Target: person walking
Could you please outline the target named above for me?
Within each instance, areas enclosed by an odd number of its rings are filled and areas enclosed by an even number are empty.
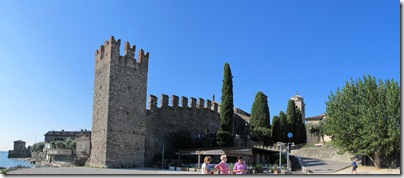
[[[355,157],[352,163],[352,172],[350,173],[355,174],[357,174],[357,169],[356,171],[357,167],[358,167],[356,162],[357,160]]]
[[[214,167],[219,170],[220,170],[220,174],[228,174],[229,170],[229,169],[226,163],[227,159],[227,155],[221,155],[220,160],[221,158],[221,162]]]
[[[233,173],[240,174],[247,174],[247,166],[245,162],[244,164],[244,160],[242,156],[240,156],[242,155],[238,156],[238,162],[236,162],[233,169]]]
[[[209,165],[212,160],[213,159],[209,156],[206,156],[204,159],[204,163],[203,163],[201,168],[202,174],[213,174],[213,171],[210,170]]]

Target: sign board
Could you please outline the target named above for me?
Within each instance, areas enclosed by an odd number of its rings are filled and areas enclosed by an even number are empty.
[[[287,136],[289,137],[287,138],[292,138],[293,136],[293,135],[290,131]]]

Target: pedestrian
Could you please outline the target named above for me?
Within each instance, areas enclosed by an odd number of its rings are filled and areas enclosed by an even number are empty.
[[[356,162],[357,160],[355,157],[352,163],[352,172],[350,173],[355,174],[357,174],[357,169],[356,171],[357,167],[358,167]]]
[[[247,172],[247,166],[245,162],[244,164],[244,160],[242,156],[240,156],[242,155],[238,156],[238,162],[236,162],[233,169],[233,173],[238,174],[246,174]]]
[[[202,169],[201,167],[202,174],[213,174],[213,171],[211,171],[209,165],[212,160],[213,159],[209,156],[206,156],[204,159],[204,163],[202,165]]]
[[[226,163],[227,159],[227,156],[225,155],[221,155],[220,160],[221,158],[221,162],[215,166],[215,168],[220,170],[220,174],[228,174],[229,169]]]

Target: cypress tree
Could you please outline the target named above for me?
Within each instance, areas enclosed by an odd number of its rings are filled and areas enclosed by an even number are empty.
[[[233,138],[231,134],[232,132],[234,110],[232,109],[234,108],[233,101],[233,89],[232,76],[233,78],[231,71],[229,63],[225,63],[224,70],[224,76],[222,88],[221,104],[220,109],[220,129],[216,134],[216,143],[220,146],[232,146],[234,142],[233,143]]]
[[[233,116],[234,112],[233,107],[234,109],[233,100],[233,87],[232,76],[233,78],[231,71],[229,63],[225,63],[224,70],[224,76],[222,88],[221,104],[220,109],[220,130],[222,131],[226,131],[230,133],[232,133]]]
[[[268,105],[267,96],[261,91],[260,91],[256,93],[256,94],[251,111],[251,117],[250,122],[251,126],[256,127],[254,128],[263,127],[269,128],[270,126],[269,117],[270,119],[270,114]]]
[[[281,123],[279,116],[278,117],[277,115],[273,117],[272,122],[272,139],[274,143],[279,142],[283,141],[282,140],[282,135],[281,130],[282,132]]]
[[[302,129],[302,126],[304,126],[302,122],[302,113],[300,109],[296,107],[296,117],[295,122],[296,120],[295,125],[296,135],[293,137],[297,137],[295,138],[295,142],[296,144],[303,143],[304,143],[304,137]]]
[[[288,142],[287,133],[288,133],[287,128],[288,128],[287,125],[287,118],[286,114],[282,111],[280,111],[279,116],[280,123],[281,133],[280,131],[281,135],[281,139],[280,141],[285,143]]]
[[[286,135],[289,131],[290,132],[294,135],[293,136],[291,140],[292,141],[296,141],[297,132],[296,123],[296,108],[295,104],[293,100],[289,100],[288,102],[286,114],[287,118],[287,130]],[[288,139],[289,141],[289,138]]]

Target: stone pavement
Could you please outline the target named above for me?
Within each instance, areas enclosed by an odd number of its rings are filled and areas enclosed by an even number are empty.
[[[351,162],[342,162],[325,160],[315,159],[317,158],[300,157],[306,169],[307,171],[308,169],[308,174],[351,174],[352,169],[351,164]],[[360,163],[357,169],[357,174],[395,174],[400,175],[400,169],[377,169],[372,166],[360,166]]]
[[[164,169],[165,170],[160,169],[150,168],[135,168],[105,169],[101,168],[81,167],[63,167],[59,168],[51,167],[43,167],[39,168],[24,168],[11,171],[6,174],[9,175],[23,175],[21,174],[30,175],[40,174],[55,175],[88,175],[111,174],[115,175],[124,174],[128,175],[143,174],[149,174],[153,175],[160,174],[200,174],[200,172],[182,171],[175,171]]]
[[[308,173],[317,174],[327,174],[342,170],[350,167],[352,163],[348,162],[342,162],[334,161],[324,160],[313,158],[304,157],[300,157],[306,170]]]
[[[357,169],[357,174],[387,174],[392,175],[390,174],[400,175],[401,173],[400,169],[378,169],[373,167],[367,166],[359,166]],[[351,172],[352,168],[350,167],[347,168],[333,173],[331,174],[351,174]]]

